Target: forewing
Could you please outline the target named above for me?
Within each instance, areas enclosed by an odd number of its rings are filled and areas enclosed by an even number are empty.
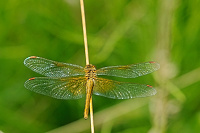
[[[31,78],[25,82],[24,86],[28,89],[37,93],[38,93],[49,96],[59,99],[78,99],[85,95],[86,82],[86,78],[82,77],[72,78],[60,78],[42,77],[34,77],[36,78]]]
[[[98,78],[95,80],[95,84],[93,90],[93,94],[103,96],[108,98],[119,99],[126,99],[142,97],[146,97],[151,96],[156,94],[156,91],[152,86],[148,85],[138,84],[122,82],[115,81],[102,78]]]
[[[24,60],[24,65],[31,69],[32,70],[36,72],[45,76],[52,77],[67,77],[71,76],[84,75],[84,68],[80,66],[72,64],[65,63],[59,62],[54,61],[39,57],[33,56],[29,57]]]
[[[143,63],[134,64],[122,66],[114,66],[104,67],[97,70],[97,75],[101,75],[114,76],[126,78],[134,78],[148,74],[153,72],[159,69],[160,67],[161,66],[157,63],[152,61],[151,62],[147,62]]]

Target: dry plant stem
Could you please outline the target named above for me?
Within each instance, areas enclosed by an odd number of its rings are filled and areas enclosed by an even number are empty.
[[[93,114],[93,106],[92,101],[92,97],[91,95],[90,102],[90,112],[91,126],[91,132],[94,133],[94,127]]]
[[[86,65],[89,65],[89,62],[88,49],[87,39],[86,28],[85,13],[84,8],[84,4],[83,0],[80,0],[81,11],[82,21],[83,32],[84,38],[85,51],[86,61]]]
[[[160,64],[161,68],[160,69],[157,73],[158,74],[156,80],[157,81],[159,90],[158,95],[155,96],[155,100],[154,105],[155,106],[154,110],[152,114],[153,118],[153,126],[149,132],[150,133],[165,133],[167,130],[169,114],[169,100],[168,98],[169,92],[167,88],[170,84],[169,83],[170,76],[169,74],[171,70],[171,68],[169,68],[169,64],[171,64],[170,60],[171,54],[170,50],[171,46],[171,24],[174,10],[175,6],[175,2],[172,0],[162,0],[164,1],[160,1],[158,6],[159,6],[158,22],[157,43],[157,47],[155,52],[157,60]]]
[[[85,51],[86,61],[86,65],[89,65],[89,61],[88,48],[87,39],[86,28],[85,13],[84,8],[84,4],[83,0],[80,0],[81,11],[82,21],[83,32],[84,38]],[[92,97],[91,95],[90,102],[90,111],[91,125],[91,132],[94,133],[94,128],[93,113],[92,98]]]

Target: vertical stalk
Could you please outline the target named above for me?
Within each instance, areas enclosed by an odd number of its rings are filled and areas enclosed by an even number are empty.
[[[80,0],[81,12],[82,21],[83,33],[84,39],[85,53],[86,61],[86,65],[89,65],[89,61],[88,46],[87,40],[86,25],[85,16],[84,5],[84,1],[82,0]],[[91,95],[90,102],[90,111],[91,125],[91,132],[94,133],[94,128],[93,113],[93,108],[92,101],[92,97]]]
[[[88,49],[87,37],[86,28],[85,13],[84,8],[84,4],[83,0],[80,0],[81,12],[82,21],[83,33],[84,38],[85,52],[86,61],[86,65],[89,65],[89,62]]]
[[[158,5],[160,9],[159,11],[158,18],[158,23],[157,40],[157,44],[155,53],[157,58],[156,60],[160,63],[161,67],[157,74],[156,79],[156,80],[158,84],[158,93],[159,95],[155,95],[155,105],[153,116],[153,126],[149,132],[150,133],[165,133],[167,130],[168,121],[169,113],[168,111],[169,101],[168,97],[169,93],[167,89],[170,85],[169,83],[170,79],[170,75],[169,74],[172,68],[170,67],[171,65],[170,56],[171,50],[170,52],[171,44],[171,24],[173,17],[175,5],[176,2],[172,0],[162,0],[164,1],[159,1]]]

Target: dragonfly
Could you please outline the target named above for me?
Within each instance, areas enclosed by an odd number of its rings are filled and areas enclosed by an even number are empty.
[[[35,92],[41,94],[49,96],[54,98],[61,99],[78,99],[86,96],[85,106],[84,113],[84,118],[87,119],[89,111],[90,101],[92,94],[102,96],[109,98],[118,99],[127,99],[143,97],[151,96],[156,94],[156,89],[149,85],[133,83],[125,82],[121,82],[100,77],[100,75],[121,77],[122,78],[134,78],[142,76],[153,72],[159,69],[160,65],[153,61],[135,64],[128,65],[112,66],[105,67],[98,69],[93,65],[91,64],[84,67],[78,65],[60,62],[50,60],[40,57],[34,56],[30,56],[24,60],[24,65],[34,71],[47,77],[34,77],[27,80],[24,85],[27,89]]]

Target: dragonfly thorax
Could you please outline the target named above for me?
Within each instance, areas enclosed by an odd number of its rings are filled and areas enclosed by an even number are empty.
[[[84,69],[85,73],[85,76],[89,79],[90,78],[94,78],[92,79],[96,78],[96,67],[94,65],[90,64],[91,65],[86,65]]]

